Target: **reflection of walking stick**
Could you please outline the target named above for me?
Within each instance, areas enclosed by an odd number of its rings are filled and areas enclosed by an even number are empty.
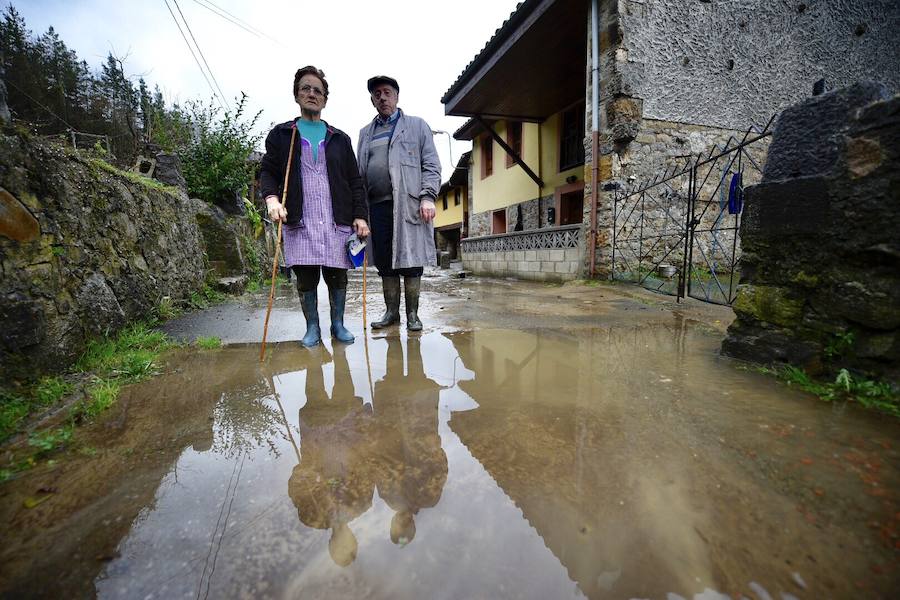
[[[374,408],[374,394],[371,371],[371,366],[369,356],[367,329],[366,305],[367,283],[367,263],[368,249],[365,250],[363,265],[363,292],[362,296],[364,336],[364,343],[370,392],[370,399]]]
[[[265,319],[260,356],[260,363],[264,360],[267,330],[270,314],[273,305],[275,290],[276,276],[281,245],[283,219],[279,219],[278,224],[275,252],[272,269],[272,279],[267,311]],[[296,126],[293,126],[288,158],[285,173],[281,206],[284,207],[288,191],[288,184],[294,146],[296,135]]]
[[[272,392],[281,412],[289,439],[295,451],[299,463],[301,459],[300,452],[291,432],[290,424],[287,419],[286,414],[282,405],[276,388],[274,384],[274,379],[271,377],[270,382]]]

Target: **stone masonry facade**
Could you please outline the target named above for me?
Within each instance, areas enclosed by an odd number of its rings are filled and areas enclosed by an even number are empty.
[[[824,78],[830,86],[850,85],[862,76],[883,81],[892,92],[900,91],[900,60],[891,24],[900,20],[900,4],[887,0],[864,1],[842,0],[789,4],[753,0],[742,3],[616,0],[600,3],[599,27],[601,92],[599,122],[600,142],[597,249],[595,267],[599,276],[610,273],[614,192],[648,179],[736,135],[740,138],[750,126],[762,127],[776,112],[811,94],[813,82]],[[590,28],[588,24],[588,51],[586,89],[586,133],[591,130]],[[590,223],[589,195],[591,184],[589,137],[587,138],[585,231]],[[785,45],[781,52],[770,52],[773,35]],[[761,162],[765,157],[765,144],[760,144],[756,157]]]
[[[6,383],[38,373],[60,371],[73,361],[91,338],[116,331],[132,321],[148,317],[164,296],[181,300],[204,286],[206,263],[202,239],[190,200],[175,190],[135,182],[103,168],[102,164],[7,129],[0,133],[0,293],[0,381]]]

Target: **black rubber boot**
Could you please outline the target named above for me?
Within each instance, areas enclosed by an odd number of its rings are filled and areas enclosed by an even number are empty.
[[[421,277],[404,277],[405,308],[407,317],[407,329],[410,331],[418,331],[422,330],[422,324],[417,314],[419,303]]]
[[[374,329],[380,329],[400,322],[400,314],[399,310],[400,300],[400,277],[399,276],[387,276],[382,278],[383,288],[383,294],[386,306],[386,311],[383,316],[379,321],[372,322],[371,327]]]
[[[332,336],[345,343],[353,343],[355,338],[343,325],[346,297],[346,289],[329,289],[330,309],[331,324],[330,328]]]
[[[307,325],[307,330],[300,343],[305,347],[312,347],[317,345],[321,339],[321,334],[319,322],[319,317],[317,309],[317,290],[313,290],[305,292],[301,292],[301,304],[303,312]]]

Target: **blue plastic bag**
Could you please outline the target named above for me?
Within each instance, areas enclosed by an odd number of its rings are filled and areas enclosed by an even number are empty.
[[[361,267],[364,263],[367,241],[363,239],[358,238],[357,234],[354,233],[348,238],[347,245],[348,256],[353,267],[356,268]]]

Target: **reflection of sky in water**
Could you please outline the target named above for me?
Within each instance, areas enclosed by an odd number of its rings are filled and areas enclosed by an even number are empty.
[[[231,452],[185,450],[158,489],[155,502],[143,511],[118,549],[120,554],[95,581],[99,597],[141,597],[152,592],[156,597],[207,594],[211,597],[251,593],[312,597],[341,597],[341,593],[401,598],[483,598],[486,590],[517,590],[516,596],[539,598],[579,596],[578,589],[518,509],[486,473],[447,426],[451,409],[470,410],[478,405],[453,382],[474,377],[458,359],[451,341],[437,333],[421,337],[425,374],[441,385],[438,430],[449,471],[437,507],[421,509],[415,517],[415,538],[406,546],[392,544],[389,534],[394,511],[375,493],[371,508],[348,524],[359,542],[357,559],[346,569],[333,564],[327,549],[329,532],[303,527],[287,494],[287,482],[297,458],[285,432],[230,458]],[[306,370],[277,374],[271,379],[294,437],[303,452],[298,416],[305,403]],[[347,349],[355,396],[371,401],[363,344],[355,344]],[[375,339],[369,347],[373,384],[385,378],[388,345],[384,339]],[[323,369],[326,395],[330,398],[334,389],[334,362],[327,362]],[[270,394],[262,399],[266,408],[280,412],[275,396]],[[232,394],[230,401],[248,402],[238,394]],[[218,423],[214,424],[218,436],[226,432]]]
[[[749,419],[766,400],[765,393],[748,388],[735,370],[714,370],[710,352],[686,353],[685,332],[595,331],[580,334],[491,331],[421,337],[418,345],[402,341],[403,365],[397,364],[398,341],[370,339],[367,362],[364,340],[343,348],[322,347],[322,364],[273,374],[249,373],[243,385],[224,392],[215,411],[212,446],[187,448],[158,488],[154,503],[144,509],[95,584],[100,597],[116,597],[227,596],[446,598],[518,597],[544,598],[620,596],[624,589],[689,589],[694,600],[726,599],[712,584],[716,551],[700,538],[717,534],[712,513],[746,493],[761,493],[744,481],[718,479],[716,456],[700,450],[688,436],[701,421],[730,412]],[[330,530],[304,526],[287,488],[298,467],[297,452],[309,462],[317,451],[330,470],[315,485],[336,487],[390,448],[366,424],[388,416],[413,439],[429,428],[438,435],[448,470],[436,504],[418,507],[412,541],[391,542],[392,523],[399,512],[381,487],[372,486],[371,500],[346,523],[357,545],[345,568],[337,565],[329,548]],[[719,396],[694,415],[684,407],[702,394]],[[738,520],[722,535],[737,538],[755,534]],[[744,577],[739,588],[763,598],[770,592]],[[408,350],[419,346],[425,380],[410,363]],[[340,397],[348,368],[354,397]],[[727,407],[721,400],[743,387],[744,394]],[[420,398],[410,381],[435,391]],[[732,497],[711,496],[731,486]],[[342,463],[345,453],[363,462]],[[320,387],[309,402],[309,385]],[[401,365],[405,383],[395,379]],[[771,595],[791,600],[790,592]],[[407,466],[415,476],[415,460]],[[667,600],[683,598],[668,592]]]

